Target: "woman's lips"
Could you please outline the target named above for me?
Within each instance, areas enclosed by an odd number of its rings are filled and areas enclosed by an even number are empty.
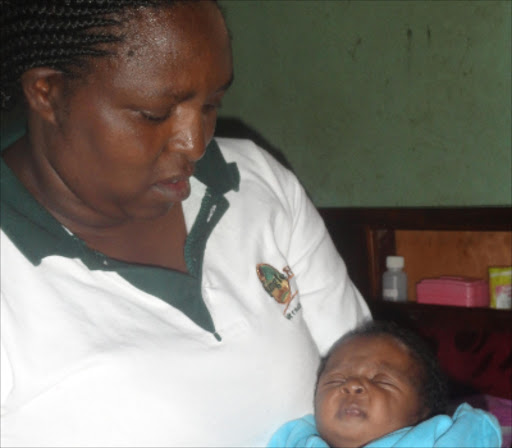
[[[190,193],[190,187],[189,178],[184,176],[169,178],[156,183],[155,186],[158,190],[166,195],[171,197],[175,200],[183,200],[187,198]]]

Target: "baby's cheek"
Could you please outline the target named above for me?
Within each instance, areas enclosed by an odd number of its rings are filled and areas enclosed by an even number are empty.
[[[316,395],[314,404],[315,408],[315,418],[317,426],[318,432],[325,431],[328,427],[328,423],[333,417],[335,411],[333,402],[332,398],[332,394],[327,394],[324,393]]]

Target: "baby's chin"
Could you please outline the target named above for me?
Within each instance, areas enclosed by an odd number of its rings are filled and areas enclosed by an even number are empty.
[[[327,443],[330,448],[358,448],[362,447],[376,438],[365,436],[360,436],[356,435],[350,436],[350,434],[344,434],[339,436],[325,437],[321,436]]]
[[[327,441],[328,444],[330,448],[361,448],[365,446],[370,440],[362,442],[352,441],[345,441],[345,439],[344,439],[337,442],[331,442]]]

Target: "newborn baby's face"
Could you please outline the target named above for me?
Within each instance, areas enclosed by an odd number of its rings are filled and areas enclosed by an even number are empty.
[[[340,345],[328,360],[326,367],[319,380],[315,400],[315,414],[319,433],[330,447],[360,447],[375,439],[400,428],[415,424],[420,418],[419,414],[420,406],[417,388],[414,382],[420,374],[405,345],[388,336],[357,336]]]

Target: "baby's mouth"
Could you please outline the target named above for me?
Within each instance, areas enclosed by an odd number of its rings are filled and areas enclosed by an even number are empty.
[[[354,403],[353,403],[346,405],[342,405],[338,411],[338,417],[343,418],[352,418],[350,417],[359,418],[366,418],[367,415],[365,411],[358,405]]]

